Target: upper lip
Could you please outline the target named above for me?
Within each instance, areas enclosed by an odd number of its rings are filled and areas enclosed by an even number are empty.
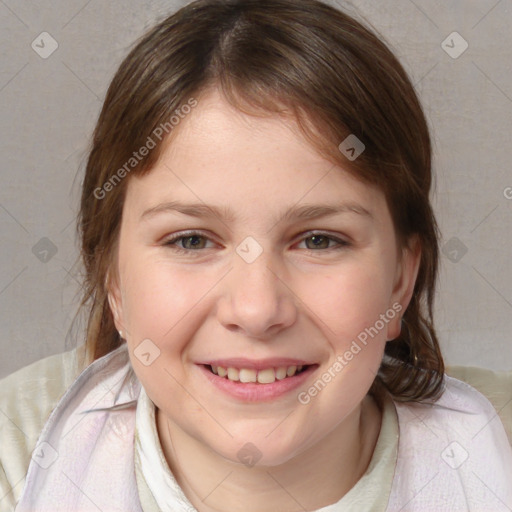
[[[243,358],[228,358],[224,359],[218,359],[201,362],[197,364],[216,366],[219,366],[225,368],[249,369],[260,370],[271,368],[294,366],[305,366],[314,364],[309,361],[293,358],[270,358],[254,360]]]

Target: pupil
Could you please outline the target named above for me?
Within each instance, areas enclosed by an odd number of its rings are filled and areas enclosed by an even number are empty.
[[[309,238],[312,242],[314,247],[318,248],[319,247],[327,247],[325,243],[326,241],[328,246],[328,241],[326,237],[321,235],[314,235]]]
[[[194,236],[188,236],[186,240],[191,243],[187,244],[191,246],[194,247],[198,247],[196,246],[200,245],[200,237],[196,235],[192,235]]]

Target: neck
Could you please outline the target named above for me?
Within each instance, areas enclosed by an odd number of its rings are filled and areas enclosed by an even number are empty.
[[[157,428],[165,457],[172,472],[186,496],[199,512],[218,512],[228,510],[235,512],[260,512],[268,510],[311,511],[337,502],[352,488],[365,472],[371,459],[380,430],[381,420],[381,411],[371,396],[366,396],[359,406],[341,423],[319,442],[278,466],[257,466],[250,467],[225,459],[190,437],[170,421],[157,408],[156,415]]]

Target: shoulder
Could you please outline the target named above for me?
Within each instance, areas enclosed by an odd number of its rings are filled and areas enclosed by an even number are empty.
[[[465,449],[460,451],[466,453],[471,452],[473,463],[479,460],[483,463],[491,459],[502,459],[508,473],[512,478],[512,448],[502,421],[495,407],[485,395],[466,382],[446,374],[442,394],[435,400],[426,400],[419,402],[409,402],[395,403],[399,419],[399,424],[402,428],[400,435],[404,434],[404,444],[421,441],[426,442],[422,449],[441,453],[456,441],[456,445]]]
[[[18,496],[21,491],[32,453],[40,433],[51,412],[65,392],[85,366],[85,345],[80,345],[72,350],[45,358],[28,365],[0,380],[0,444],[2,448],[0,454],[0,511],[12,510]]]
[[[399,446],[390,510],[401,510],[414,500],[415,510],[444,510],[448,502],[450,510],[472,510],[497,509],[503,504],[512,505],[512,490],[510,483],[512,476],[512,448],[497,410],[485,395],[465,381],[446,375],[444,389],[440,397],[434,401],[410,402],[395,402],[399,420]],[[416,489],[428,489],[417,493]]]
[[[447,366],[446,373],[450,376],[469,385],[485,397],[492,405],[494,409],[494,414],[498,415],[505,429],[510,444],[512,445],[512,371],[508,372],[499,372],[483,368],[464,366]]]

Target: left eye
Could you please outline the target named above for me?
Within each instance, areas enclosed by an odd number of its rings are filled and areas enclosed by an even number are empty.
[[[333,242],[339,246],[346,246],[350,244],[342,240],[322,234],[314,234],[303,239],[306,245],[306,248],[310,250],[323,249],[329,249],[334,247],[329,244]],[[309,240],[312,243],[308,243]]]

